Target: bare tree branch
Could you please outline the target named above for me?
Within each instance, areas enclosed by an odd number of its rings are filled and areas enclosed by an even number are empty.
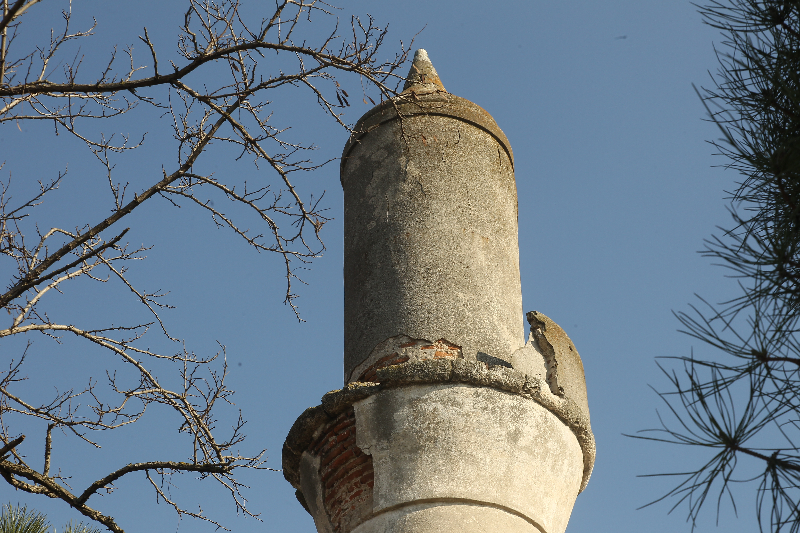
[[[144,28],[139,40],[146,46],[145,57],[134,57],[132,46],[114,46],[97,71],[87,78],[81,52],[72,54],[72,43],[89,43],[98,22],[93,18],[77,31],[71,7],[62,13],[64,25],[35,47],[17,38],[33,29],[48,5],[29,11],[39,0],[0,0],[0,127],[16,128],[25,121],[51,121],[56,136],[63,134],[87,148],[86,157],[100,166],[97,175],[80,176],[100,189],[109,210],[98,215],[75,213],[78,225],[44,223],[45,207],[68,182],[66,169],[18,202],[12,196],[11,179],[0,179],[0,260],[11,268],[0,302],[9,321],[0,325],[0,343],[24,338],[22,354],[3,347],[7,362],[0,371],[0,475],[14,489],[59,499],[111,531],[124,531],[114,518],[99,510],[103,502],[96,497],[125,476],[148,483],[159,500],[179,513],[224,527],[196,506],[183,503],[171,493],[176,474],[194,472],[229,495],[238,511],[252,517],[238,476],[242,469],[264,469],[264,450],[240,452],[245,443],[245,418],[233,404],[227,380],[226,346],[211,354],[196,354],[168,328],[168,291],[146,287],[130,269],[142,263],[150,246],[127,243],[139,234],[131,214],[145,203],[157,210],[156,198],[167,199],[163,206],[198,208],[254,251],[277,253],[285,275],[285,301],[299,318],[292,282],[298,280],[296,269],[317,258],[324,249],[321,230],[326,222],[319,192],[311,196],[293,181],[299,172],[311,172],[328,162],[314,162],[306,156],[316,146],[290,137],[292,123],[279,124],[272,111],[281,108],[283,89],[291,90],[335,124],[348,128],[342,114],[348,104],[344,81],[364,90],[364,101],[391,96],[402,79],[396,71],[406,59],[407,47],[385,60],[378,58],[387,32],[368,18],[340,27],[327,4],[317,0],[278,0],[260,21],[243,15],[240,0],[188,0],[178,36],[177,60],[158,47],[152,31]],[[162,456],[139,462],[126,461],[85,483],[73,474],[91,466],[58,461],[71,444],[86,443],[99,448],[105,432],[133,426],[146,415],[176,418],[176,429],[189,440],[182,457]],[[102,366],[79,383],[55,381],[52,388],[42,387],[37,373],[35,390],[24,386],[32,354],[56,361],[56,356],[33,349],[33,338],[42,338],[43,349],[68,352],[76,345],[88,354],[103,353]],[[160,172],[132,168],[120,182],[117,166],[137,163],[128,154],[152,142],[147,132],[119,134],[130,130],[128,116],[157,112],[153,128],[164,127],[175,156],[162,164]],[[64,315],[52,302],[52,296],[92,284],[111,313],[91,325],[78,313]],[[257,176],[248,181],[235,174],[219,176],[201,169],[206,159],[226,157],[233,146],[232,164],[252,164]],[[119,294],[129,295],[130,306],[142,319],[117,320],[112,313],[125,304]],[[207,190],[223,196],[231,203],[224,208],[209,201]],[[40,438],[25,440],[20,429],[31,428]],[[242,220],[253,216],[258,224],[252,231]],[[45,456],[41,469],[27,459]],[[151,329],[160,336],[153,344]]]

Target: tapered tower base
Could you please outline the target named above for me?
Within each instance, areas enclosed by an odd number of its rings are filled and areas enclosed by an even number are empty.
[[[543,315],[537,313],[534,325],[549,323],[549,338],[542,332],[542,345],[551,349],[551,366],[561,364],[563,386],[552,392],[556,373],[548,370],[548,361],[535,338],[513,355],[515,370],[510,363],[494,365],[465,358],[458,348],[443,339],[435,342],[401,336],[381,344],[385,356],[372,355],[380,364],[362,374],[375,381],[354,383],[324,396],[321,405],[306,411],[294,425],[284,447],[284,473],[298,490],[298,498],[313,516],[319,533],[419,533],[439,531],[528,532],[562,533],[566,528],[575,499],[587,482],[594,462],[594,443],[586,407],[565,392],[583,383],[564,379],[579,359],[567,336]]]

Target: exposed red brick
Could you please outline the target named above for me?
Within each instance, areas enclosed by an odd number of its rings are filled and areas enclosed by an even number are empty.
[[[349,460],[355,457],[354,447],[345,450],[332,461],[329,463],[328,468],[333,473],[342,466],[346,464]]]
[[[337,446],[328,448],[323,446],[321,458],[322,457],[320,465],[321,469],[329,468],[329,464],[334,461],[338,459],[341,453],[348,447],[349,443],[346,441],[338,444]]]
[[[374,476],[371,456],[364,454],[356,445],[355,413],[352,407],[331,422],[309,449],[320,457],[320,476],[323,489],[323,501],[336,533],[344,533],[345,524],[353,525],[352,520],[371,511],[364,506],[370,505],[374,483]],[[385,359],[389,362],[392,357],[397,358],[399,354],[393,354]],[[395,361],[388,364],[397,364]]]
[[[366,455],[362,455],[353,458],[353,459],[346,462],[346,468],[349,473],[371,462],[371,457]],[[336,474],[336,472],[331,472],[332,476]],[[348,480],[345,477],[344,481]]]
[[[360,478],[363,474],[362,470],[358,468],[358,470],[352,472],[341,479],[338,483],[342,484],[346,484],[351,482],[356,479],[360,479]]]
[[[345,419],[338,423],[331,431],[332,434],[337,434],[341,432],[351,426],[351,424],[350,420]]]
[[[360,489],[355,492],[349,495],[347,498],[346,502],[351,502],[363,493],[363,489]]]
[[[361,374],[356,381],[363,382],[378,382],[377,371],[382,368],[407,362],[417,349],[418,353],[417,357],[421,359],[459,358],[463,357],[460,347],[449,342],[444,339],[440,339],[431,344],[427,344],[428,341],[411,341],[399,345],[403,350],[403,355],[396,352],[391,353],[378,360],[363,372]]]
[[[407,362],[410,358],[406,355],[401,355],[397,353],[392,353],[378,360],[370,367],[362,373],[357,380],[361,382],[377,382],[377,370],[386,367]]]

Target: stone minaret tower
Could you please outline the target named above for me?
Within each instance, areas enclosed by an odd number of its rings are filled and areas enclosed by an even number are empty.
[[[344,388],[324,395],[320,405],[306,410],[293,425],[283,449],[284,474],[321,533],[563,533],[576,498],[589,480],[595,455],[582,363],[574,345],[559,326],[537,311],[526,314],[531,333],[524,343],[517,228],[517,199],[510,142],[486,110],[446,91],[424,50],[418,50],[402,94],[369,110],[359,121],[342,155],[341,174],[345,205],[345,305]]]

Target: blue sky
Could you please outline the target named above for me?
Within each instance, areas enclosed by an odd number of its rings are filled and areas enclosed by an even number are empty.
[[[687,1],[515,1],[497,2],[350,1],[336,12],[345,24],[351,15],[370,14],[391,30],[382,50],[387,57],[416,35],[414,48],[426,48],[447,90],[486,108],[506,134],[514,151],[519,203],[520,256],[524,309],[541,311],[565,328],[583,357],[598,455],[592,480],[576,502],[568,532],[689,531],[683,507],[668,515],[670,503],[635,509],[662,495],[671,482],[638,475],[683,470],[701,458],[695,451],[655,445],[622,436],[658,425],[656,409],[664,410],[652,388],[666,386],[653,358],[712,353],[678,332],[672,310],[684,310],[697,292],[715,302],[733,294],[735,285],[696,253],[717,225],[728,224],[723,198],[738,176],[711,166],[725,163],[705,141],[719,136],[714,126],[701,120],[705,112],[691,84],[709,86],[709,72],[717,68],[712,44],[721,40]],[[129,220],[131,243],[153,245],[146,261],[131,273],[140,284],[170,291],[167,324],[197,352],[214,352],[217,340],[227,347],[231,386],[246,420],[249,447],[267,449],[268,466],[279,470],[282,441],[295,418],[328,391],[342,386],[342,200],[336,161],[301,179],[304,192],[322,192],[331,221],[323,230],[327,251],[302,276],[309,285],[298,288],[302,324],[283,303],[279,258],[255,253],[193,208],[177,209],[155,200]],[[1,172],[23,191],[38,179],[46,179],[68,166],[67,180],[40,213],[39,226],[90,224],[109,209],[104,170],[82,146],[38,123],[0,126],[0,160],[7,162]],[[263,523],[239,517],[223,493],[183,475],[173,495],[185,502],[201,501],[204,511],[236,531],[313,532],[313,525],[280,472],[260,471],[245,475],[251,509],[262,514]],[[165,52],[173,49],[184,6],[179,2],[94,2],[73,2],[76,21],[98,20],[97,36],[83,44],[87,78],[115,44],[131,44],[143,63],[147,53],[137,40],[145,25]],[[58,434],[56,461],[80,483],[130,461],[155,459],[160,452],[180,456],[181,438],[169,424],[175,420],[156,416],[117,436],[103,436],[104,448],[98,452]],[[180,522],[166,505],[157,505],[142,476],[128,480],[96,503],[129,531],[214,530],[187,518]],[[167,118],[151,114],[119,125],[119,133],[152,132],[141,150],[118,161],[118,179],[144,187],[176,160]],[[29,387],[50,387],[60,379],[84,380],[102,368],[102,359],[74,342],[59,346],[37,337],[28,366]],[[318,145],[317,161],[338,157],[348,135],[298,96],[286,91],[275,96],[276,119],[292,125],[291,135]],[[53,312],[92,324],[114,312],[125,318],[124,294],[79,287],[52,298]],[[0,484],[0,501],[26,502],[48,513],[54,524],[80,518],[62,503],[29,497]],[[65,4],[44,2],[32,8],[28,25],[44,38]],[[724,505],[719,527],[727,531],[753,530],[752,499],[743,493],[738,522]],[[204,161],[205,168],[218,172],[260,172],[221,149]],[[344,119],[352,124],[370,107],[353,98]],[[332,19],[317,18],[312,36],[331,32]],[[698,530],[712,530],[717,516],[709,506]],[[4,341],[3,357],[13,357],[20,345]],[[24,429],[34,443],[37,429]],[[29,455],[40,453],[32,443]]]

